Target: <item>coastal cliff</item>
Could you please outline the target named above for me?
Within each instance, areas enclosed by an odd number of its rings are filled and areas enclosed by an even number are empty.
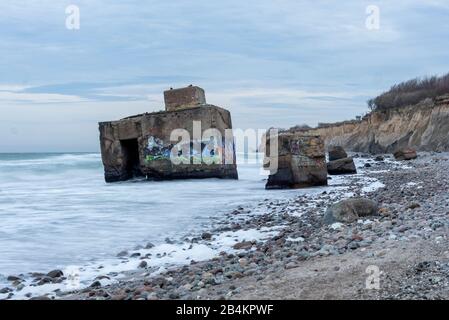
[[[370,112],[361,120],[348,121],[332,124],[324,124],[312,129],[300,129],[299,131],[314,135],[319,135],[324,139],[327,146],[339,145],[348,150],[358,152],[381,153],[390,153],[400,148],[409,147],[422,151],[449,151],[449,95],[444,95],[433,99],[426,99],[417,104],[400,108]],[[290,131],[298,131],[296,128]]]

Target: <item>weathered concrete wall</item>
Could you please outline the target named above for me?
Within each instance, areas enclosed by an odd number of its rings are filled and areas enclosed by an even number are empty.
[[[299,133],[280,133],[279,135],[270,137],[269,134],[266,142],[264,167],[267,168],[271,167],[270,174],[266,186],[267,189],[295,188],[301,188],[315,186],[327,185],[327,172],[324,143],[322,139],[318,136],[310,135]],[[273,145],[273,139],[278,139],[278,154],[272,153]]]
[[[327,146],[338,145],[352,151],[375,153],[391,153],[402,148],[412,148],[422,151],[449,151],[449,96],[443,96],[433,100],[428,100],[412,106],[381,112],[373,112],[360,121],[350,121],[303,131],[304,133],[322,136]]]
[[[195,107],[206,104],[205,92],[202,88],[195,86],[190,86],[183,88],[175,89],[171,89],[164,92],[164,96],[166,111],[173,111],[185,109]]]
[[[178,111],[150,113],[110,122],[103,122],[99,124],[102,158],[105,170],[105,179],[109,182],[126,180],[130,178],[130,170],[135,170],[140,175],[154,180],[165,179],[206,178],[238,178],[234,147],[232,139],[225,144],[225,129],[232,129],[231,115],[227,110],[211,105],[201,105],[203,106]],[[215,128],[222,136],[222,141],[217,141],[214,150],[210,150],[210,139],[206,137],[208,141],[192,141],[192,154],[185,154],[186,160],[190,160],[191,164],[174,164],[170,159],[171,150],[179,141],[171,141],[170,136],[174,129],[185,129],[193,140],[194,134],[193,129],[194,121],[200,121],[202,135],[206,129]],[[130,169],[129,164],[132,157],[128,149],[133,148],[134,140],[136,144],[138,162]],[[194,152],[195,146],[200,146],[201,155]],[[225,160],[232,163],[226,165]]]

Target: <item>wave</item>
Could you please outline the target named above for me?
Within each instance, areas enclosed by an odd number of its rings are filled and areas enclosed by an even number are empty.
[[[99,153],[74,153],[54,154],[50,153],[42,154],[33,154],[0,154],[0,167],[25,167],[30,166],[34,167],[38,166],[59,165],[66,165],[75,166],[84,164],[95,163],[100,163],[101,157]]]

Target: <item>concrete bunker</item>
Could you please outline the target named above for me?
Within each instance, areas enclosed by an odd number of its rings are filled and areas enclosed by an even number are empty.
[[[327,172],[324,143],[320,136],[300,133],[282,132],[272,135],[267,131],[266,136],[264,167],[270,172],[265,188],[271,189],[306,188],[316,186],[327,186]]]
[[[99,126],[102,160],[104,166],[106,182],[123,181],[138,177],[144,177],[151,180],[206,178],[238,179],[231,116],[228,110],[206,103],[204,90],[195,86],[190,86],[185,88],[166,90],[164,94],[166,105],[166,111],[141,114],[129,117],[116,121],[100,122]]]
[[[137,177],[142,177],[143,175],[141,168],[139,156],[139,148],[137,139],[128,139],[126,140],[120,140],[123,155],[124,167],[126,179],[131,179]]]

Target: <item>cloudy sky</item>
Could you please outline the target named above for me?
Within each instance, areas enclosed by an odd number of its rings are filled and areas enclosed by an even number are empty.
[[[133,114],[163,109],[162,91],[168,88],[193,84],[205,88],[208,102],[228,108],[232,112],[234,127],[247,128],[287,127],[305,123],[313,126],[318,123],[350,119],[367,111],[366,100],[389,88],[394,83],[418,76],[447,73],[449,69],[449,1],[439,0],[331,1],[269,0],[172,0],[168,1],[68,0],[0,0],[0,152],[79,151],[98,151],[98,121],[113,120]],[[80,8],[80,30],[66,29],[66,8],[71,4]],[[376,5],[380,10],[380,28],[372,30],[366,26],[368,5]]]

